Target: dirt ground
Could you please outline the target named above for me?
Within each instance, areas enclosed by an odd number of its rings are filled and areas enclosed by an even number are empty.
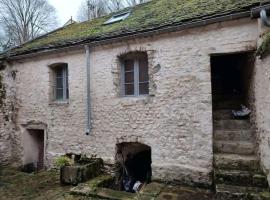
[[[88,197],[78,196],[73,196],[68,194],[72,186],[62,186],[59,181],[59,173],[56,171],[46,171],[35,173],[30,174],[21,172],[13,168],[0,167],[0,200],[99,200]],[[191,189],[179,187],[166,187],[158,197],[158,200],[198,200],[212,200],[212,194],[206,191],[199,190],[195,189]]]

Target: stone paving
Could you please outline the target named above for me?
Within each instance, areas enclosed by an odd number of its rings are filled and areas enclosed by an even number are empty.
[[[0,167],[0,200],[48,200],[46,199],[54,200],[100,200],[101,198],[97,196],[95,198],[88,195],[78,195],[79,190],[82,194],[84,189],[88,189],[87,193],[90,189],[84,187],[90,184],[85,183],[76,187],[70,186],[62,186],[59,181],[59,173],[56,171],[44,171],[42,172],[29,174],[17,171],[16,169]],[[134,194],[122,192],[119,197],[119,191],[114,191],[107,188],[99,188],[94,191],[98,193],[102,196],[116,200],[127,200],[131,199],[142,200],[212,200],[214,195],[209,191],[196,188],[192,188],[166,185],[158,183],[151,183],[138,194]],[[77,195],[72,195],[75,194],[77,189]],[[114,194],[118,193],[118,195]]]

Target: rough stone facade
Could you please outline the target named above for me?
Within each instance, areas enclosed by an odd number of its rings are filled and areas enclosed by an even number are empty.
[[[21,141],[30,124],[46,124],[46,165],[50,165],[54,157],[68,152],[94,154],[110,162],[114,161],[116,143],[126,142],[139,142],[150,146],[152,150],[152,165],[154,178],[176,181],[194,182],[204,184],[211,184],[212,180],[213,138],[210,54],[215,54],[239,52],[256,50],[257,46],[258,33],[257,20],[242,19],[174,33],[98,46],[91,48],[91,71],[92,129],[89,136],[85,135],[86,129],[86,57],[84,49],[64,51],[60,53],[49,54],[29,59],[20,60],[12,63],[11,70],[16,71],[15,85],[17,94],[18,115],[16,121],[18,128],[14,133],[14,138],[17,138],[15,154],[19,160],[23,158],[23,146]],[[147,52],[149,61],[150,89],[149,96],[136,98],[132,97],[120,98],[119,89],[119,56],[133,51],[140,51]],[[50,101],[50,90],[49,65],[62,62],[68,63],[69,74],[70,96],[69,102],[58,104]],[[263,95],[269,88],[265,84],[258,95]],[[269,130],[269,124],[264,123],[262,130]],[[267,102],[267,97],[261,98],[262,103]],[[265,117],[261,116],[261,121],[267,121]],[[257,84],[264,84],[261,79]],[[267,64],[264,64],[265,70],[267,70]],[[257,73],[264,73],[264,70]],[[270,166],[270,161],[266,165]]]
[[[10,70],[11,69],[6,66],[1,66],[0,73],[0,164],[2,165],[6,165],[12,163],[16,164],[13,160],[18,156],[14,155],[13,151],[14,143],[16,143],[17,138],[14,137],[14,133],[16,128],[16,120],[17,108],[15,103],[16,101],[16,90],[14,86],[14,82],[15,72]]]

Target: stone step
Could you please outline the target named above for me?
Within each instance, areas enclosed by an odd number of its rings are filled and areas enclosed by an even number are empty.
[[[255,187],[244,187],[232,185],[218,184],[216,186],[216,200],[270,200],[270,194],[268,189],[266,189]]]
[[[218,184],[222,184],[240,186],[259,187],[264,188],[268,188],[268,183],[267,178],[264,174],[260,173],[256,173],[251,171],[231,170],[215,170],[214,175],[215,173],[215,183]]]
[[[223,141],[219,140],[221,141],[214,141],[214,152],[216,153],[231,154],[248,155],[254,155],[255,153],[255,144],[251,142],[237,141]]]
[[[232,113],[232,110],[234,109],[219,109],[217,110],[213,110],[213,119],[216,120],[231,120],[235,119]],[[246,117],[242,118],[237,118],[240,120],[244,120],[249,119],[249,117]]]
[[[238,99],[234,99],[232,100],[224,100],[213,102],[213,108],[216,109],[239,109],[241,108],[241,104],[243,104],[243,101]]]
[[[217,110],[213,110],[213,118],[216,120],[229,119],[233,119],[232,110],[233,109],[221,109]]]
[[[240,95],[213,95],[213,102],[230,100],[243,101],[244,97]]]
[[[214,129],[217,130],[234,130],[251,129],[251,124],[249,120],[214,120]]]
[[[254,141],[256,140],[255,131],[253,130],[215,130],[214,133],[214,139],[216,140],[233,141]]]
[[[257,171],[257,172],[261,171],[260,169],[260,165],[259,161],[256,156],[249,156],[233,154],[215,154],[214,157],[214,167],[217,169],[236,170],[237,170]]]

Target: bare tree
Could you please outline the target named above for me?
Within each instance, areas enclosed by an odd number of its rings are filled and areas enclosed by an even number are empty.
[[[149,1],[150,0],[84,0],[79,8],[77,16],[77,20],[82,21],[90,20],[96,18],[100,17],[106,14],[113,12],[118,11],[126,7],[131,6],[135,6],[135,5]]]
[[[77,18],[80,21],[84,21],[89,20],[100,17],[108,13],[107,10],[106,0],[84,0],[81,4],[78,11]]]
[[[107,8],[109,12],[113,12],[118,11],[122,9],[127,6],[126,2],[122,0],[108,0]]]
[[[126,0],[126,4],[129,6],[134,6],[142,3],[147,2],[147,0]]]
[[[18,45],[35,38],[41,34],[49,31],[57,27],[57,24],[55,10],[46,0],[0,0],[0,24],[4,31],[6,38],[6,43],[9,46],[13,46]]]

